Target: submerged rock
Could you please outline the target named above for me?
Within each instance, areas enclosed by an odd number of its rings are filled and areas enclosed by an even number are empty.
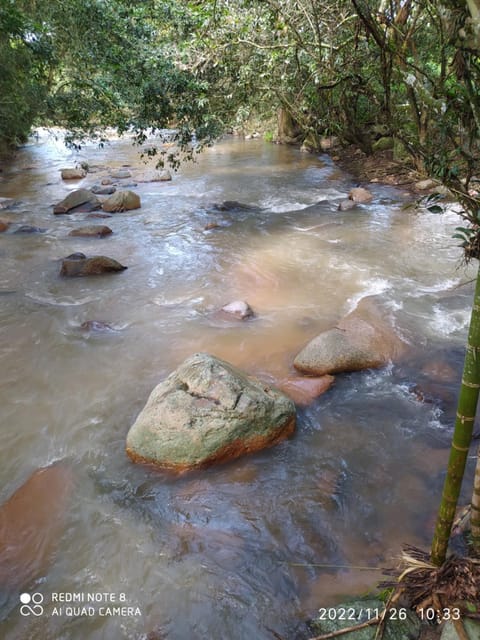
[[[324,375],[319,377],[309,377],[293,376],[283,380],[276,386],[297,404],[303,406],[307,406],[324,393],[332,386],[335,380],[334,376],[330,375]]]
[[[10,222],[2,220],[0,220],[0,233],[6,232],[10,225]]]
[[[71,212],[74,210],[90,211],[101,208],[101,202],[92,192],[86,189],[79,189],[73,191],[53,208],[53,214],[65,214]]]
[[[111,325],[105,322],[101,321],[91,320],[83,322],[79,327],[84,331],[92,332],[96,333],[109,332],[114,332],[115,330]]]
[[[336,327],[321,333],[307,344],[294,360],[294,366],[299,370],[310,375],[322,376],[322,375],[380,367],[399,356],[404,351],[405,345],[384,317],[374,300],[374,296],[370,296],[363,299],[354,311],[341,320]]]
[[[117,272],[127,269],[127,267],[122,265],[114,259],[104,256],[95,256],[88,258],[83,254],[73,254],[62,260],[62,266],[60,271],[60,275],[66,277],[80,277],[98,275]]]
[[[110,195],[116,192],[116,187],[112,185],[95,185],[90,188],[92,193],[99,195]]]
[[[11,208],[16,204],[17,204],[15,200],[12,198],[4,197],[0,197],[0,210],[3,209],[7,209]]]
[[[34,226],[30,225],[22,225],[13,232],[16,234],[26,234],[39,233],[43,233],[47,231],[47,229]]]
[[[111,178],[118,179],[126,179],[131,177],[132,175],[130,171],[126,169],[119,169],[115,170],[112,170],[110,174]]]
[[[346,211],[354,208],[357,206],[357,202],[352,201],[354,200],[347,199],[342,201],[341,201],[338,207],[339,212],[340,211]]]
[[[70,236],[79,237],[104,237],[109,235],[113,233],[112,229],[107,226],[103,225],[92,225],[88,226],[82,227],[72,230],[68,235]]]
[[[371,192],[366,189],[361,187],[351,189],[349,193],[349,199],[356,203],[366,204],[373,200],[373,196]]]
[[[70,501],[70,495],[73,488],[73,476],[70,467],[64,463],[57,463],[48,467],[36,470],[30,477],[0,508],[0,590],[7,591],[28,587],[37,578],[46,574],[64,529],[66,512]]]
[[[205,231],[214,230],[220,228],[221,226],[219,223],[215,222],[209,222],[211,223],[207,223],[204,228]]]
[[[207,354],[195,354],[184,362],[164,381],[153,390],[146,404],[128,433],[126,447],[127,453],[133,461],[151,463],[166,469],[181,471],[227,461],[277,443],[292,433],[295,427],[295,407],[291,400],[279,392],[246,375],[228,363]]]
[[[255,211],[259,208],[236,201],[224,201],[220,203],[215,203],[210,207],[215,211],[220,211],[224,212],[233,211]]]
[[[172,177],[171,173],[167,170],[150,170],[138,175],[135,179],[139,182],[158,182],[171,181]]]
[[[114,213],[137,209],[141,207],[141,201],[139,195],[127,189],[126,191],[118,191],[104,201],[102,207],[104,211]]]
[[[86,217],[86,218],[99,219],[105,219],[110,218],[113,216],[111,214],[105,213],[101,213],[95,212],[93,213],[89,213]]]

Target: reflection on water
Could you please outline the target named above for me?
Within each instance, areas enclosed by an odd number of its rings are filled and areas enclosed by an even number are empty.
[[[473,275],[457,269],[458,253],[450,237],[457,221],[454,215],[418,214],[401,209],[402,195],[376,184],[374,204],[345,213],[336,209],[353,183],[326,159],[257,141],[226,141],[205,152],[197,164],[184,167],[171,183],[138,183],[143,209],[110,217],[111,238],[68,238],[68,232],[84,223],[85,215],[53,216],[51,206],[79,183],[61,183],[59,169],[85,159],[92,165],[142,165],[128,142],[117,142],[107,149],[85,147],[80,158],[57,144],[40,142],[21,151],[15,165],[4,171],[0,194],[22,201],[14,210],[1,212],[13,225],[31,224],[48,229],[44,234],[1,234],[0,326],[2,442],[0,465],[3,502],[38,467],[66,458],[78,480],[54,563],[32,588],[49,600],[51,592],[124,592],[130,604],[142,610],[142,617],[57,616],[21,617],[17,607],[2,610],[2,638],[83,639],[139,638],[156,628],[159,637],[221,639],[272,638],[271,630],[291,638],[315,608],[367,587],[405,542],[427,546],[440,490],[468,315],[472,285],[454,289]],[[378,293],[400,334],[414,347],[404,363],[378,371],[338,376],[334,387],[308,408],[300,409],[296,436],[279,446],[224,466],[174,480],[130,463],[124,452],[125,435],[154,385],[194,351],[208,351],[272,382],[291,373],[292,358],[311,337],[334,324],[364,296]],[[123,274],[89,279],[59,279],[59,259],[75,251],[107,255],[130,267]],[[220,323],[212,312],[234,299],[247,299],[257,316],[247,323]],[[450,365],[455,375],[436,385],[420,369],[433,360]],[[214,210],[211,203],[237,199],[254,209]],[[100,332],[80,330],[85,321],[107,322],[114,330]],[[411,389],[418,383],[433,402],[421,402]],[[80,183],[87,187],[107,174],[99,169]],[[221,226],[206,232],[211,221]]]

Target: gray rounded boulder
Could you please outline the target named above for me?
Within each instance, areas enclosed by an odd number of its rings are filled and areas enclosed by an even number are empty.
[[[146,404],[128,433],[126,447],[127,453],[134,462],[152,463],[162,468],[180,472],[230,460],[275,444],[290,435],[295,430],[295,408],[293,402],[280,392],[248,376],[228,363],[208,354],[199,353],[188,358],[164,381],[153,390]]]
[[[384,315],[374,296],[368,296],[361,300],[356,309],[339,321],[335,327],[323,332],[311,340],[296,357],[294,361],[294,368],[308,375],[318,376],[381,367],[399,358],[405,350],[406,345],[396,333],[394,328]]]

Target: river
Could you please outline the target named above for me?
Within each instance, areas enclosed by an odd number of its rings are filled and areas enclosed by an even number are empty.
[[[42,138],[19,151],[14,163],[1,174],[0,195],[21,201],[14,209],[0,212],[13,225],[0,236],[0,321],[2,446],[0,450],[1,502],[5,500],[37,469],[62,458],[70,462],[77,478],[64,532],[50,568],[30,590],[41,594],[48,607],[44,616],[21,616],[17,605],[4,605],[0,634],[5,640],[108,640],[154,638],[210,640],[272,640],[272,630],[284,638],[306,637],[303,622],[320,607],[338,602],[346,594],[361,593],[382,577],[379,568],[393,565],[403,543],[429,546],[448,450],[472,294],[474,271],[460,265],[461,253],[451,236],[460,219],[452,212],[440,215],[403,208],[408,195],[387,186],[371,185],[373,203],[342,213],[337,208],[355,182],[335,167],[330,158],[258,141],[225,140],[204,152],[195,164],[184,165],[169,183],[138,183],[143,208],[104,220],[115,233],[104,239],[71,238],[67,232],[85,223],[85,214],[54,216],[51,207],[75,187],[94,184],[103,173],[92,173],[79,183],[61,182],[59,169],[85,160],[91,165],[143,167],[136,150],[125,140],[100,148],[88,144],[78,153],[65,149],[61,141]],[[299,409],[296,435],[276,447],[212,469],[173,479],[128,461],[124,451],[126,433],[154,387],[186,357],[197,351],[209,352],[271,382],[287,375],[294,356],[311,337],[332,326],[365,296],[380,296],[398,333],[411,346],[406,360],[383,369],[337,376],[335,386],[308,407]],[[141,612],[124,616],[64,610],[53,616],[52,593],[110,593]],[[58,259],[77,251],[108,255],[129,267],[124,273],[96,278],[60,279]],[[246,299],[257,314],[253,321],[232,323],[220,322],[212,312],[234,299]],[[255,209],[213,212],[211,204],[234,199]],[[79,328],[89,319],[110,323],[112,331],[94,332]],[[14,234],[20,223],[46,228],[44,233]],[[426,372],[433,364],[443,374],[434,381]],[[220,227],[206,232],[205,226],[214,220]],[[474,459],[467,470],[472,478]]]

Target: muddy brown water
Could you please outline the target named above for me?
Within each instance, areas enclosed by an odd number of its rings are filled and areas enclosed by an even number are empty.
[[[61,143],[44,137],[21,150],[13,164],[1,173],[0,195],[21,201],[14,209],[0,212],[12,225],[0,238],[0,402],[2,445],[0,449],[1,503],[7,500],[35,469],[63,459],[77,478],[51,564],[22,590],[43,596],[44,615],[21,615],[18,591],[0,584],[0,636],[6,639],[81,640],[141,639],[151,632],[168,639],[272,639],[272,630],[286,638],[303,637],[303,622],[320,606],[338,602],[345,594],[362,593],[381,576],[377,568],[391,565],[403,542],[428,546],[445,466],[472,293],[472,271],[459,266],[460,254],[451,235],[459,220],[452,211],[442,216],[401,209],[406,197],[400,191],[372,184],[374,203],[342,214],[336,209],[355,182],[334,167],[328,157],[301,154],[298,150],[254,141],[227,140],[206,151],[194,165],[184,166],[171,183],[138,183],[143,208],[108,219],[113,235],[104,239],[67,237],[70,231],[85,224],[86,215],[53,216],[51,207],[76,186],[90,186],[108,173],[101,170],[76,183],[61,182],[59,169],[77,162],[144,169],[129,141],[115,142],[103,149],[86,145],[78,155],[65,149]],[[296,436],[271,449],[204,472],[171,479],[131,463],[124,454],[125,435],[152,388],[187,356],[197,351],[208,351],[272,382],[288,375],[294,355],[313,336],[332,325],[366,295],[379,294],[388,316],[411,348],[405,362],[379,370],[338,376],[333,388],[307,408],[299,409]],[[123,274],[72,280],[59,278],[59,259],[74,252],[108,255],[129,267]],[[100,615],[97,601],[92,616],[77,603],[54,614],[53,594],[111,594],[135,610],[135,615]],[[234,299],[246,299],[257,314],[253,321],[228,323],[218,319],[214,311]],[[237,200],[253,208],[215,212],[211,204]],[[48,229],[42,234],[13,234],[21,224]],[[94,321],[108,324],[101,330],[84,330],[80,325]],[[431,370],[448,372],[437,379],[428,375]],[[214,221],[220,228],[204,231]]]

